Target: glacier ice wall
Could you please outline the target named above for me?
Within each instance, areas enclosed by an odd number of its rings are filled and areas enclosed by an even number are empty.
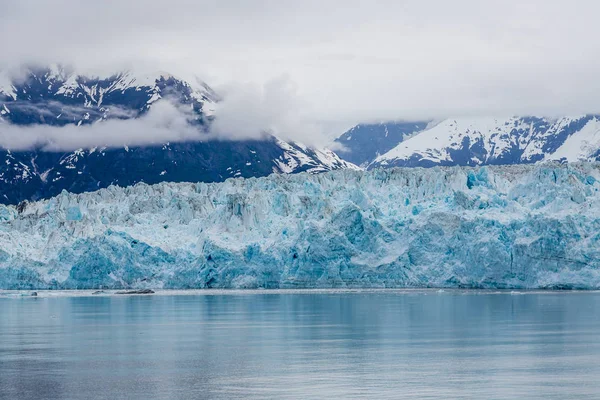
[[[114,187],[77,195],[67,193],[22,207],[0,206],[0,289],[144,288],[259,288],[370,287],[570,288],[600,288],[600,164],[546,164],[488,167],[447,167],[362,171],[342,170],[316,175],[273,175],[265,178],[231,179],[223,183],[162,183],[155,185],[138,184],[127,188]]]

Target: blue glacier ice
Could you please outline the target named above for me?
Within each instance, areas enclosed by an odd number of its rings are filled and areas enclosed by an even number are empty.
[[[0,206],[0,289],[175,288],[460,287],[477,288],[600,288],[600,165],[587,163],[562,165],[552,164],[470,167],[405,168],[367,171],[340,170],[321,174],[273,175],[264,178],[230,179],[222,183],[162,183],[154,185],[139,184],[127,188],[113,187],[77,195],[64,192],[53,199],[30,203],[26,207]]]

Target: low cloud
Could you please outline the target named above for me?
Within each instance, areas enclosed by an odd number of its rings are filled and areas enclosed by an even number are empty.
[[[293,81],[288,76],[281,76],[262,85],[248,84],[230,84],[217,89],[222,98],[214,107],[214,119],[205,127],[197,123],[197,116],[190,108],[178,104],[176,99],[164,98],[154,103],[147,113],[136,119],[138,111],[114,106],[98,109],[75,105],[68,105],[53,100],[36,103],[20,100],[6,104],[12,112],[22,111],[39,119],[37,124],[19,125],[0,122],[0,147],[16,151],[39,149],[46,151],[66,151],[82,148],[161,145],[167,142],[222,140],[228,141],[245,140],[260,140],[270,135],[311,145],[323,145],[323,127],[312,119],[312,111],[308,103],[302,100]],[[60,119],[69,119],[72,123],[60,127],[47,124],[60,115]],[[76,126],[87,115],[94,123]],[[109,119],[100,120],[105,113]]]
[[[215,129],[223,137],[253,137],[262,129],[291,133],[294,138],[311,140],[320,134],[331,137],[356,123],[398,119],[425,120],[458,116],[563,115],[600,112],[598,104],[600,55],[594,40],[600,33],[600,1],[582,0],[574,4],[557,0],[476,0],[434,1],[412,0],[344,1],[240,0],[172,0],[167,3],[157,0],[98,1],[84,0],[3,1],[0,37],[4,38],[0,68],[32,62],[44,64],[55,62],[75,65],[78,72],[108,74],[124,69],[164,70],[182,77],[197,75],[212,86],[230,86]],[[286,73],[298,86],[290,99],[280,101],[290,107],[274,104],[267,82]],[[226,85],[230,82],[251,82],[244,85]],[[291,93],[285,86],[274,91]],[[165,13],[178,17],[165,19]],[[269,110],[257,109],[261,103]]]
[[[52,119],[57,118],[60,114],[60,118],[78,121],[86,114],[89,114],[97,116],[108,115],[112,118],[117,118],[126,119],[135,117],[137,113],[136,111],[113,105],[97,109],[93,109],[85,106],[69,105],[56,101],[50,100],[36,103],[28,101],[18,100],[6,104],[10,108],[11,112],[21,112],[31,115],[35,115],[45,119]]]
[[[297,86],[287,75],[267,81],[264,85],[250,84],[230,84],[217,89],[222,96],[222,101],[215,105],[215,118],[211,127],[211,132],[216,138],[233,140],[246,139],[254,139],[262,137],[266,134],[272,134],[281,138],[312,144],[319,142],[322,137],[323,129],[319,124],[313,121],[313,112],[309,103],[299,95]]]
[[[60,127],[45,125],[30,125],[24,126],[5,123],[0,125],[0,146],[13,151],[28,150],[34,148],[49,151],[66,151],[80,148],[158,145],[168,142],[197,141],[205,140],[209,137],[206,132],[193,123],[195,116],[167,101],[160,101],[155,104],[148,113],[137,119],[99,121],[89,125],[77,126],[73,124]]]

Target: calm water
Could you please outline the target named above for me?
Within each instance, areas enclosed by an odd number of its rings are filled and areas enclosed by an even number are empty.
[[[396,292],[352,293],[259,293],[212,295],[165,295],[117,297],[0,298],[0,399],[220,399],[245,398],[475,398],[479,399],[530,398],[600,398],[600,293],[483,294],[456,292]]]

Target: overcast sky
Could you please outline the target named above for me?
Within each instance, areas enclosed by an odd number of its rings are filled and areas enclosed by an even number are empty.
[[[446,116],[535,114],[556,115],[600,112],[600,43],[600,2],[591,0],[570,1],[542,0],[418,0],[318,0],[196,0],[192,1],[176,0],[0,0],[1,19],[0,24],[0,63],[15,65],[24,62],[50,62],[73,63],[78,69],[105,72],[130,67],[165,70],[180,75],[196,74],[212,86],[236,99],[235,107],[244,108],[244,101],[263,107],[275,107],[277,115],[285,115],[287,125],[308,124],[321,131],[341,129],[357,122],[399,119],[441,118]],[[275,90],[278,107],[261,97],[279,83],[282,87]],[[264,120],[269,112],[257,110]],[[286,105],[295,110],[287,112],[283,109]]]

